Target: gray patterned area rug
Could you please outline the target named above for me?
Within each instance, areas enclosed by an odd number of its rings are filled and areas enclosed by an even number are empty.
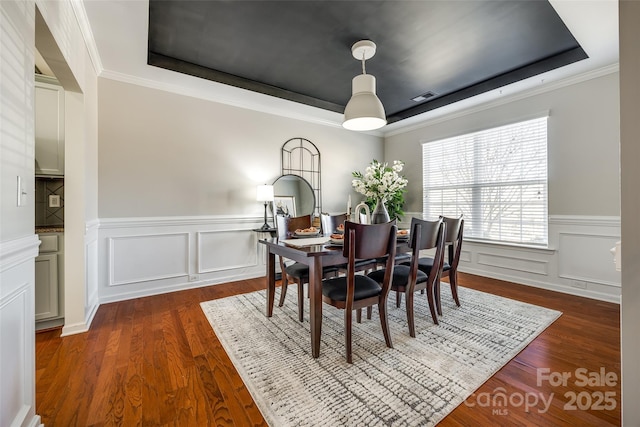
[[[465,288],[459,288],[461,307],[456,307],[451,298],[447,284],[443,284],[443,314],[437,327],[431,321],[425,295],[415,294],[416,338],[409,337],[404,304],[395,308],[395,294],[391,294],[389,301],[389,317],[393,349],[386,348],[376,308],[370,321],[364,316],[361,324],[353,323],[353,365],[346,364],[343,334],[343,311],[324,304],[320,358],[311,358],[308,299],[304,324],[297,321],[296,287],[290,286],[284,307],[274,307],[274,315],[270,319],[265,316],[266,292],[261,291],[201,303],[202,309],[268,423],[272,426],[428,426],[436,424],[462,402],[560,316],[559,312]]]

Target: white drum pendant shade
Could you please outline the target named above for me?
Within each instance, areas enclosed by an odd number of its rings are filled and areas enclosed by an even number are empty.
[[[362,131],[373,130],[383,127],[387,123],[385,111],[383,106],[376,94],[376,81],[374,75],[365,74],[356,76],[352,80],[352,96],[345,108],[343,127],[350,130]]]

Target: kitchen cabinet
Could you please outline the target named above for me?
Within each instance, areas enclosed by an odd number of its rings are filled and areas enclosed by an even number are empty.
[[[35,317],[36,321],[57,317],[59,314],[59,308],[58,291],[59,287],[58,274],[58,254],[44,254],[38,256],[35,261]]]
[[[39,236],[41,243],[38,255],[35,260],[35,312],[36,330],[62,325],[64,316],[63,303],[64,296],[63,269],[63,241],[64,237],[63,233],[40,233]]]
[[[43,175],[60,176],[64,175],[64,89],[58,84],[56,79],[37,75],[35,84],[35,175]]]

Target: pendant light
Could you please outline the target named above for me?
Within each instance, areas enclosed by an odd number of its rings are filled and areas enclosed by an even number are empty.
[[[375,55],[376,49],[375,43],[369,40],[363,40],[355,43],[352,47],[352,54],[356,60],[362,60],[362,74],[353,78],[352,83],[352,96],[345,108],[344,115],[343,127],[350,130],[363,131],[374,130],[382,127],[387,124],[384,108],[380,100],[376,95],[376,80],[374,76],[366,74],[365,61],[371,58]]]

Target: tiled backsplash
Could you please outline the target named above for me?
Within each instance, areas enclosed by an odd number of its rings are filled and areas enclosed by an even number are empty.
[[[36,177],[35,182],[35,227],[52,226],[64,226],[64,178],[50,178]],[[50,195],[59,196],[59,207],[50,207]]]

